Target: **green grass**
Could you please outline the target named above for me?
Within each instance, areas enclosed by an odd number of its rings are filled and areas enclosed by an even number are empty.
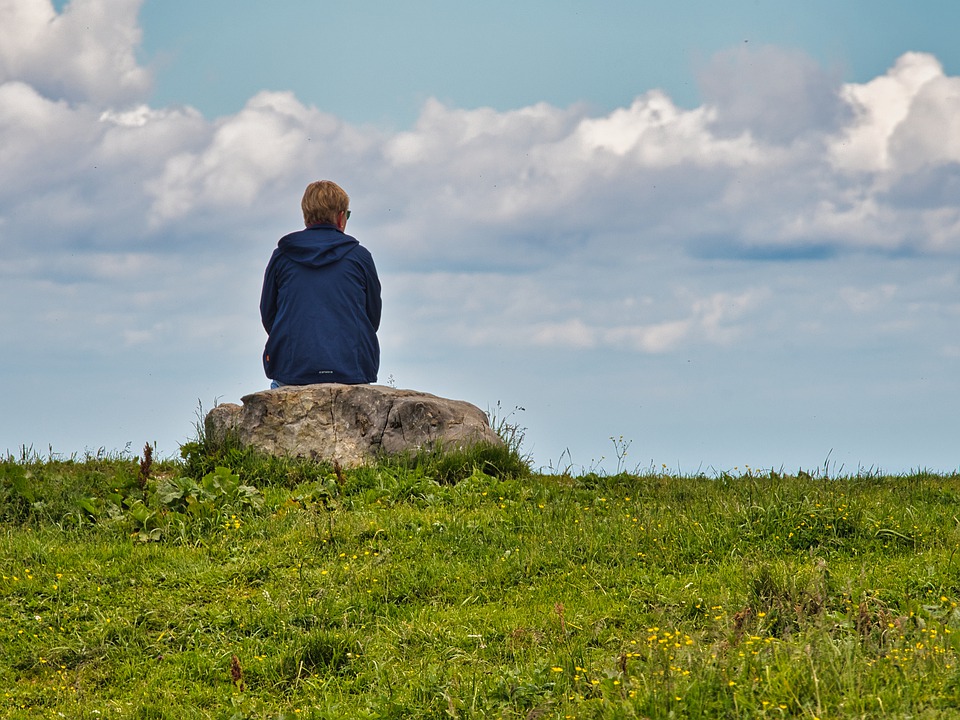
[[[960,716],[960,477],[928,474],[831,478],[758,473],[677,478],[663,473],[567,476],[530,473],[515,448],[446,457],[436,454],[349,471],[298,461],[263,458],[234,448],[211,458],[200,442],[187,447],[184,460],[149,463],[123,456],[72,459],[6,458],[0,470],[0,718],[569,718],[864,717],[925,718]]]

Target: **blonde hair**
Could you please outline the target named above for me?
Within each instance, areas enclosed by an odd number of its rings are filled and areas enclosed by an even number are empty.
[[[349,196],[340,186],[331,181],[324,180],[310,183],[305,190],[301,204],[305,224],[307,226],[326,223],[335,224],[339,213],[346,212],[349,206]]]

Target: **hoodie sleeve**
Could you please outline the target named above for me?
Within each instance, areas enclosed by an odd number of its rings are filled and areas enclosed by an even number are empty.
[[[369,262],[365,264],[365,270],[367,275],[366,306],[367,315],[375,331],[379,330],[382,310],[381,290],[381,286],[372,256],[368,254]]]
[[[277,298],[278,288],[275,267],[278,254],[276,251],[271,258],[268,264],[265,272],[260,301],[260,311],[262,324],[268,335],[271,333],[277,310]]]

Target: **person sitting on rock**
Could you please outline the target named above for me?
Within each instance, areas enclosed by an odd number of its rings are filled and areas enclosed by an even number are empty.
[[[263,355],[264,370],[273,387],[319,383],[363,384],[376,382],[379,367],[380,351],[377,335],[381,318],[381,286],[371,253],[354,238],[344,233],[350,215],[348,194],[332,181],[317,181],[307,186],[301,202],[305,229],[281,237],[266,267],[260,302],[261,319],[268,336]]]

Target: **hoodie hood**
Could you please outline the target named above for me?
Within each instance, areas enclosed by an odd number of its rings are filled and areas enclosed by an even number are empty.
[[[346,234],[333,225],[324,224],[311,226],[303,230],[288,234],[279,240],[278,251],[294,262],[310,267],[322,267],[337,262],[360,244],[356,239]]]

